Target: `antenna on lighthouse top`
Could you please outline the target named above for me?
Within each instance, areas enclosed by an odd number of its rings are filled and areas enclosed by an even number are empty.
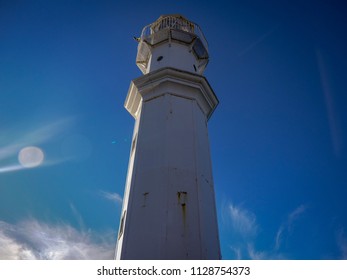
[[[136,63],[140,70],[145,74],[163,67],[171,67],[192,72],[196,72],[198,74],[202,74],[209,60],[208,45],[206,40],[199,26],[177,13],[172,15],[161,15],[155,22],[144,27],[141,35],[139,39],[138,51],[136,59]],[[157,56],[153,61],[153,55]],[[161,61],[164,56],[165,60]]]

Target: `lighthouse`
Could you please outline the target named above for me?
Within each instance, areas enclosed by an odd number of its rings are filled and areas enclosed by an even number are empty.
[[[217,97],[203,74],[209,60],[208,47],[207,42],[199,26],[180,15],[165,15],[160,17],[153,23],[144,27],[141,36],[137,38],[138,48],[136,64],[144,74],[131,82],[125,103],[125,108],[134,117],[135,122],[119,229],[117,238],[116,259],[140,260],[153,259],[151,260],[217,259],[221,258],[210,152],[207,123],[218,103]]]

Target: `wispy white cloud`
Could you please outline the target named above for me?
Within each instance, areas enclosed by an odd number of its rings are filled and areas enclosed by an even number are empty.
[[[228,208],[232,226],[234,230],[243,235],[254,235],[257,231],[256,216],[251,212],[245,209],[243,209],[230,203]]]
[[[242,259],[242,252],[240,247],[229,246],[232,251],[233,251],[235,258],[235,259],[240,260]]]
[[[122,204],[123,199],[122,198],[118,193],[112,193],[104,191],[100,191],[100,195],[105,198],[114,202],[118,204]]]
[[[101,233],[92,233],[90,230],[86,231],[79,231],[67,224],[51,225],[33,219],[23,221],[17,224],[10,224],[0,220],[0,259],[50,259],[54,260],[71,259],[112,259],[114,255],[115,244],[113,232]]]
[[[28,250],[15,240],[6,234],[5,235],[5,231],[8,231],[10,226],[4,222],[0,222],[0,260],[4,260],[25,259],[35,259],[35,255],[32,255],[30,250]]]
[[[267,250],[257,250],[257,249],[254,243],[248,243],[247,246],[247,252],[250,259],[255,260],[283,260],[287,259],[287,256],[284,254],[280,252],[276,251],[271,248],[270,248]]]
[[[262,251],[258,251],[254,248],[254,244],[250,243],[248,244],[247,245],[247,251],[250,258],[250,259],[255,260],[273,259],[273,257],[270,257],[269,252]]]
[[[288,215],[288,222],[290,225],[304,213],[307,209],[308,208],[307,205],[302,204],[299,206]]]
[[[257,223],[255,214],[249,210],[248,210],[243,207],[237,206],[230,202],[225,208],[223,218],[224,221],[231,230],[232,239],[233,244],[229,248],[233,253],[235,259],[265,259],[265,254],[256,251],[253,245],[257,237],[259,227]]]
[[[276,234],[275,243],[275,250],[279,250],[282,243],[283,238],[284,234],[289,233],[291,230],[293,224],[307,209],[307,205],[302,204],[302,205],[299,206],[290,213],[287,218],[280,226]]]
[[[271,246],[264,250],[259,250],[257,244],[258,238],[262,231],[260,226],[257,222],[256,215],[251,211],[230,203],[225,208],[222,215],[224,223],[231,229],[232,240],[233,244],[229,246],[230,250],[234,253],[235,259],[286,259],[285,255],[279,251],[284,234],[288,234],[292,229],[292,227],[296,220],[300,218],[306,210],[307,206],[303,204],[294,209],[287,217],[285,221],[280,226],[275,236],[275,247]],[[226,220],[228,216],[229,220]]]
[[[70,203],[70,207],[73,214],[73,215],[77,221],[80,228],[80,229],[84,230],[85,229],[85,225],[81,214],[80,214],[76,208],[73,203]]]

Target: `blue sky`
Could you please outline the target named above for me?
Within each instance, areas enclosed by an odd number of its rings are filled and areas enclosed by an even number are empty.
[[[118,226],[134,121],[123,105],[131,80],[142,74],[135,64],[137,45],[132,36],[139,36],[142,28],[164,14],[179,13],[199,24],[209,43],[210,61],[205,74],[221,102],[209,122],[209,129],[222,253],[224,259],[347,259],[347,59],[347,35],[346,5],[335,1],[208,1],[177,1],[164,4],[160,1],[0,1],[0,259],[109,259],[113,257]],[[24,147],[39,147],[43,154],[37,167],[25,168],[17,159]]]

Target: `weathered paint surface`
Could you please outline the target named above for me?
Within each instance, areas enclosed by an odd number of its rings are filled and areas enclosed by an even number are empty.
[[[153,49],[151,58],[147,69],[147,73],[169,66],[174,68],[196,73],[197,72],[197,68],[199,64],[198,60],[196,59],[187,46],[177,43],[172,43],[170,44],[162,44],[157,47]],[[160,56],[160,60],[158,59]]]
[[[116,259],[220,259],[220,252],[213,180],[208,137],[207,120],[219,102],[205,79],[199,75],[167,67],[160,68],[133,81],[130,87],[125,106],[135,118],[135,125],[122,211],[122,216],[116,252]]]

